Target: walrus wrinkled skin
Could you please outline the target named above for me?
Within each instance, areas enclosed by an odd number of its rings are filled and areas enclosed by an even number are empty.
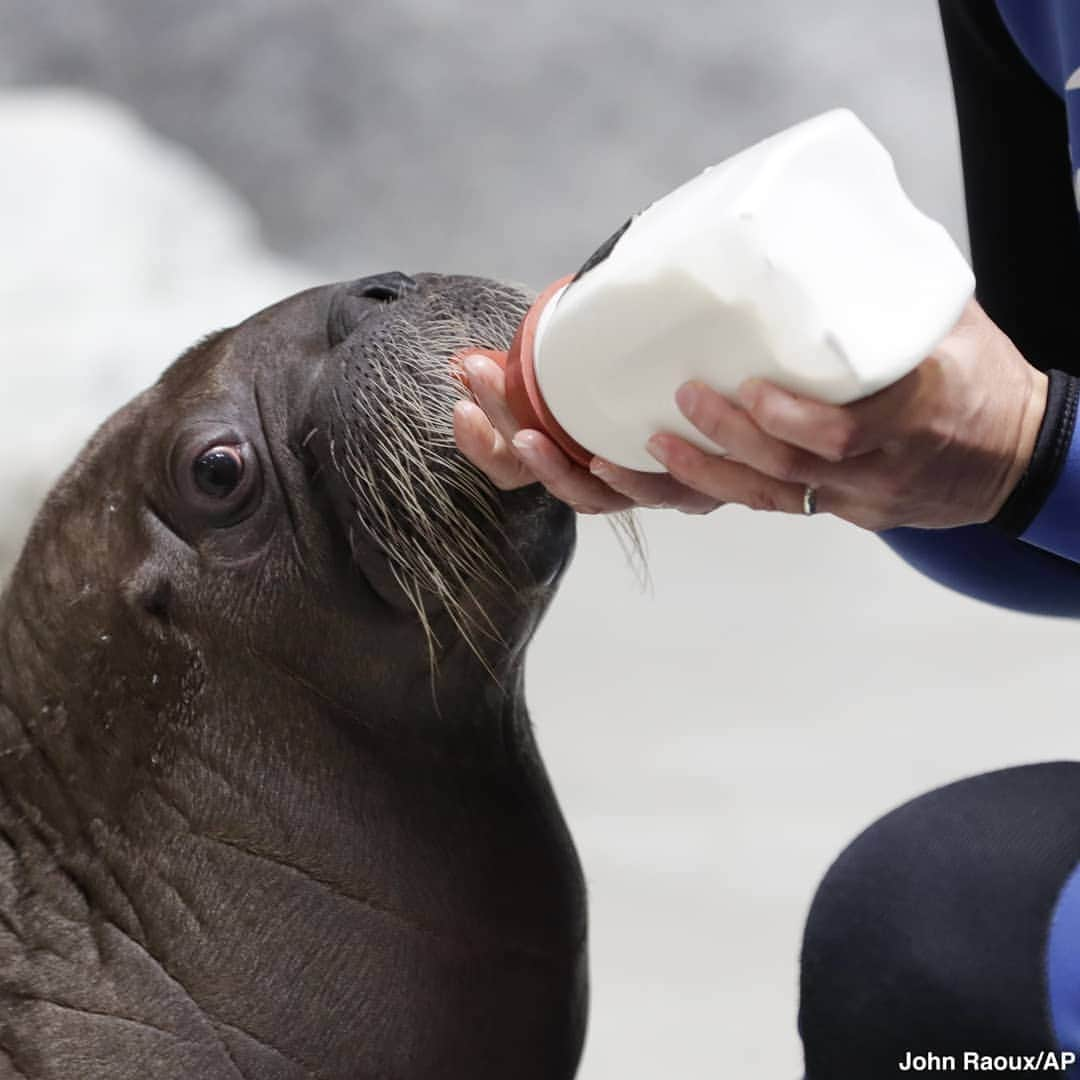
[[[535,486],[512,494],[489,491],[452,449],[446,350],[475,336],[504,349],[529,297],[478,278],[391,274],[301,293],[188,351],[155,385],[106,422],[46,501],[0,602],[0,1077],[64,1080],[391,1080],[572,1077],[580,1055],[586,1015],[585,906],[581,869],[534,743],[523,695],[523,653],[573,547],[573,514]]]

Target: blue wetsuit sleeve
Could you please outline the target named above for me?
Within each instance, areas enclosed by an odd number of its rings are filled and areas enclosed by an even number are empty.
[[[1064,431],[1060,431],[1058,436],[1062,446],[1057,477],[1037,512],[1021,534],[1021,541],[1075,562],[1080,562],[1080,440],[1075,437],[1075,421]]]
[[[1012,538],[990,525],[976,525],[948,530],[894,529],[880,534],[887,544],[916,569],[939,583],[980,600],[1010,609],[1037,614],[1080,617],[1080,563],[1051,553],[1022,540]],[[1075,505],[1080,517],[1080,504]]]
[[[882,538],[910,564],[939,583],[992,604],[1030,613],[1080,617],[1080,439],[1074,438],[1080,379],[1053,370],[1050,374],[1047,407],[1028,469],[992,523],[948,530],[894,529],[883,533]]]
[[[1017,45],[1001,13],[1030,22],[1029,9],[1046,6],[1029,0],[939,0],[956,102],[972,260],[980,303],[1032,364],[1043,370],[1055,368],[1080,376],[1080,321],[1075,314],[1080,291],[1080,234],[1069,149],[1069,106],[1080,105],[1080,90],[1067,92],[1060,74],[1073,71],[1080,59],[1061,66],[1050,88]],[[1069,544],[1061,543],[1069,531],[1046,527],[1054,522],[1059,499],[1073,508],[1064,520],[1080,521],[1080,473],[1072,445],[1057,476],[1053,475],[1054,451],[1062,442],[1044,439],[1037,466],[1007,505],[1008,514],[991,524],[948,530],[897,529],[883,534],[884,540],[917,569],[946,586],[991,603],[1021,611],[1080,617],[1080,548],[1080,528]],[[1048,402],[1047,433],[1062,429]],[[1056,402],[1062,401],[1062,380],[1050,373]]]

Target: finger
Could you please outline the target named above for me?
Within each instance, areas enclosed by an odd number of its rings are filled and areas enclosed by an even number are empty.
[[[538,431],[523,429],[514,436],[513,443],[515,450],[534,476],[554,495],[581,513],[604,513],[629,509],[633,504],[632,500],[610,488],[600,480],[572,463],[554,442]]]
[[[678,437],[668,434],[659,434],[652,437],[647,444],[648,451],[666,467],[674,478],[694,490],[726,503],[735,503],[759,510],[778,510],[790,513],[802,513],[805,485],[782,482],[742,464],[705,453]]]
[[[760,379],[751,379],[738,388],[737,398],[757,425],[769,435],[832,462],[838,462],[878,449],[895,434],[889,417],[899,412],[901,402],[895,393],[899,384],[860,402],[845,406],[828,404],[798,395]]]
[[[669,474],[646,473],[623,468],[599,458],[594,458],[590,466],[590,471],[607,485],[628,498],[636,506],[656,508],[669,508],[692,514],[704,514],[712,511],[722,504],[719,500],[691,489],[680,483]]]
[[[484,411],[471,401],[463,399],[455,404],[453,416],[454,435],[458,447],[467,459],[488,476],[495,485],[502,490],[510,490],[524,486],[535,481],[527,466],[516,455],[499,432],[494,429]]]
[[[522,429],[506,403],[505,377],[502,368],[488,357],[474,353],[464,359],[463,365],[469,380],[469,386],[496,433],[515,456],[522,462],[527,473],[540,482],[553,494],[581,513],[599,513],[628,509],[631,503],[580,468],[576,468],[551,439],[536,431]]]
[[[676,401],[681,411],[694,426],[732,458],[762,473],[784,482],[816,485],[823,480],[823,459],[763,430],[747,412],[704,383],[694,380],[682,385],[676,393]]]
[[[463,359],[463,366],[467,375],[469,387],[494,428],[509,445],[521,426],[513,415],[506,400],[505,374],[502,368],[490,358],[477,354],[472,354]]]

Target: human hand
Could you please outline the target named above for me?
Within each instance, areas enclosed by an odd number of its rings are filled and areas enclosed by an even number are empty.
[[[676,436],[659,432],[647,445],[670,475],[634,472],[594,458],[589,473],[573,464],[550,439],[538,431],[520,430],[507,405],[502,369],[487,357],[473,356],[464,363],[477,402],[459,401],[454,417],[458,447],[501,488],[507,489],[538,481],[581,513],[613,512],[634,506],[667,507],[703,514],[725,503],[800,514],[807,486],[816,489],[817,508],[874,531],[901,525],[947,527],[986,521],[995,515],[1026,469],[1046,406],[1047,377],[1029,365],[1008,338],[972,300],[955,327],[921,365],[899,382],[864,400],[842,407],[810,400],[760,380],[748,380],[733,403],[702,383],[686,383],[676,394],[681,411],[708,438],[728,451],[727,457],[707,454]]]
[[[956,326],[923,363],[905,378],[870,397],[843,407],[806,399],[759,379],[742,384],[733,403],[701,383],[687,383],[676,393],[680,410],[704,435],[728,451],[728,457],[709,456],[676,436],[661,433],[649,440],[649,450],[684,485],[704,495],[757,508],[801,512],[807,486],[816,490],[817,508],[874,531],[898,526],[951,527],[988,521],[994,517],[1020,479],[1030,459],[1046,405],[1047,377],[1031,366],[976,302],[970,301]],[[632,491],[617,475],[610,482],[630,498]]]
[[[581,514],[612,513],[638,506],[668,506],[690,513],[705,513],[720,505],[719,500],[684,486],[666,474],[640,473],[607,465],[594,457],[591,473],[572,462],[553,441],[540,431],[520,428],[507,403],[504,372],[496,362],[481,354],[465,356],[462,365],[478,404],[463,399],[455,406],[454,427],[456,442],[462,453],[501,489],[508,490],[538,482]],[[625,491],[617,491],[606,482],[609,476],[623,484]]]

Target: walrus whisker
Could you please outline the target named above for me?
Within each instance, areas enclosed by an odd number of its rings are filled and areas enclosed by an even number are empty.
[[[443,569],[428,553],[427,548],[438,537],[414,492],[395,469],[381,469],[379,479],[381,483],[391,482],[392,489],[405,496],[406,504],[419,511],[413,520],[421,533],[420,537],[404,535],[386,500],[367,498],[364,508],[358,507],[358,516],[368,534],[384,538],[380,545],[389,557],[392,574],[417,614],[428,642],[431,663],[438,663],[435,645],[439,644],[423,601],[423,592],[429,592],[442,602],[455,626],[470,643],[477,633],[488,636],[487,629],[495,627],[486,611],[476,602],[466,574],[456,563],[461,562],[467,572],[472,561],[468,556],[448,561]],[[374,488],[373,477],[363,480],[368,468],[350,453],[349,462],[353,479],[364,493],[370,494]],[[474,602],[480,620],[469,616],[461,595]],[[386,455],[378,454],[381,464],[387,465]]]
[[[642,591],[652,591],[652,581],[648,563],[648,550],[647,537],[637,514],[632,509],[609,515],[608,523],[622,551],[627,564]]]
[[[517,590],[508,560],[525,560],[506,532],[495,486],[459,454],[455,445],[452,415],[454,402],[468,392],[451,366],[451,358],[469,347],[505,349],[527,302],[507,291],[493,288],[481,291],[473,309],[464,313],[445,297],[430,297],[420,324],[403,315],[389,319],[363,342],[361,356],[343,356],[347,395],[334,395],[341,424],[341,444],[333,462],[349,491],[358,522],[389,562],[392,575],[419,618],[435,664],[439,645],[423,598],[434,596],[470,649],[482,659],[481,641],[502,639],[479,594],[490,587]],[[619,515],[611,521],[615,535],[636,578],[645,586],[648,580],[644,540],[634,518]]]

